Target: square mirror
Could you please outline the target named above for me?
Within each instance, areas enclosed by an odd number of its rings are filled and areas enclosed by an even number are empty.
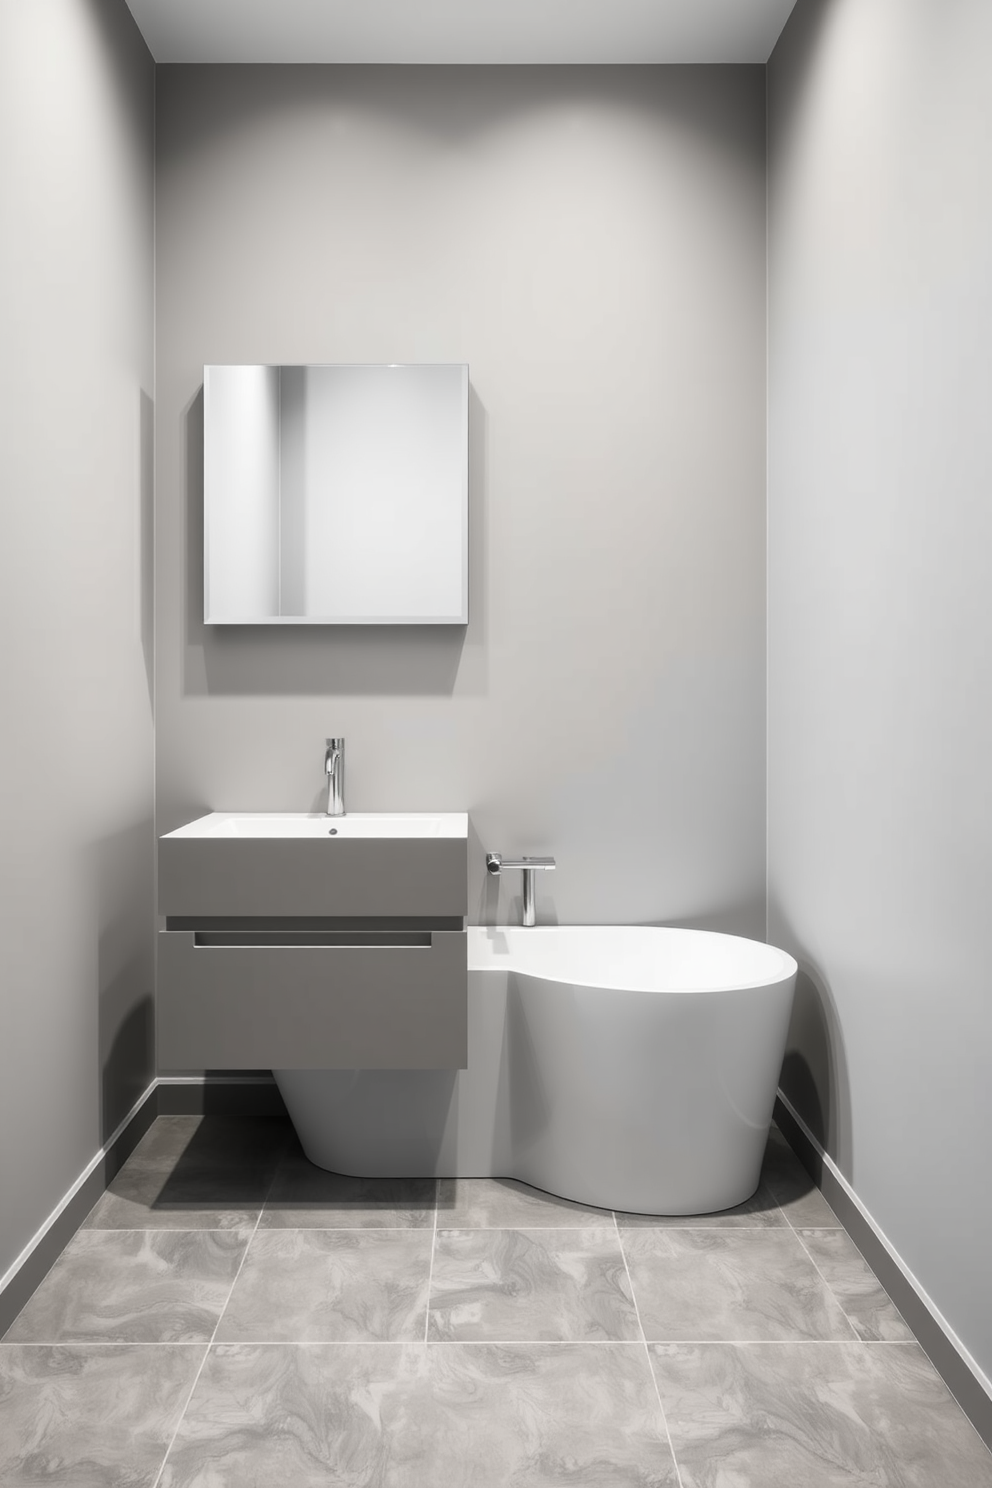
[[[468,623],[468,368],[465,364],[325,365],[213,365],[204,367],[204,617],[207,624],[464,624]]]

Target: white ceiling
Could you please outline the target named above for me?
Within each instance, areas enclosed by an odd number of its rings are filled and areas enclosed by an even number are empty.
[[[717,63],[766,62],[796,0],[504,0],[499,4],[482,0],[126,0],[157,62],[315,63]]]

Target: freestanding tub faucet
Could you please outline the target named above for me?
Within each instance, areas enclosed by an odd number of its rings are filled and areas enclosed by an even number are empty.
[[[499,876],[503,868],[521,869],[523,886],[522,905],[522,926],[532,927],[536,924],[535,873],[539,870],[553,870],[556,866],[555,859],[551,857],[524,857],[517,859],[510,859],[497,852],[488,852],[486,858],[487,871],[490,875]]]
[[[345,741],[343,737],[327,738],[324,766],[327,777],[327,797],[326,814],[332,817],[345,816],[343,772],[344,750]]]

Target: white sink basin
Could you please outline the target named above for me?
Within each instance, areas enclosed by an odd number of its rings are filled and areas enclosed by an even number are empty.
[[[247,838],[367,839],[426,838],[467,838],[467,813],[358,813],[337,817],[329,817],[323,814],[285,813],[240,813],[216,812],[208,814],[164,836],[170,838],[242,839]]]

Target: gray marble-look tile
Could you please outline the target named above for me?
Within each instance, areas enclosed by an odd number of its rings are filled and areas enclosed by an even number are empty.
[[[455,1229],[562,1228],[587,1227],[604,1229],[612,1226],[612,1211],[571,1202],[514,1180],[500,1179],[446,1178],[439,1181],[437,1213],[438,1227]]]
[[[272,1165],[223,1169],[190,1167],[160,1159],[153,1160],[131,1156],[85,1220],[84,1229],[119,1230],[197,1229],[214,1230],[254,1226],[271,1186],[273,1171]]]
[[[327,1342],[420,1341],[424,1338],[433,1233],[425,1230],[257,1230],[216,1335],[219,1342]]]
[[[675,1470],[643,1346],[630,1344],[382,1345],[215,1346],[211,1351],[163,1471],[161,1488],[240,1488],[249,1484],[292,1484],[294,1488],[366,1487],[387,1488],[557,1488],[585,1484],[597,1488],[678,1488]]]
[[[709,1229],[639,1229],[623,1231],[622,1241],[645,1337],[655,1340],[848,1339],[854,1336],[850,1325],[792,1229]]]
[[[621,1230],[639,1228],[747,1228],[786,1227],[788,1222],[767,1186],[762,1182],[752,1197],[734,1208],[695,1216],[663,1216],[617,1212],[616,1221]]]
[[[314,1165],[297,1149],[285,1157],[278,1168],[262,1214],[261,1228],[289,1228],[364,1229],[433,1228],[436,1187],[435,1179],[382,1179],[353,1177],[332,1173]]]
[[[770,1131],[762,1171],[762,1180],[777,1202],[789,1223],[795,1227],[838,1228],[841,1223],[777,1128],[773,1126]]]
[[[137,1345],[44,1347],[0,1345],[0,1482],[7,1488],[32,1488],[44,1483],[52,1488],[152,1488],[205,1352],[204,1346],[161,1347]]]
[[[909,1341],[914,1339],[914,1335],[853,1242],[843,1229],[810,1229],[798,1231],[799,1237],[847,1316],[858,1336],[866,1340],[886,1340]]]
[[[438,1230],[435,1243],[428,1336],[431,1340],[458,1341],[639,1339],[640,1334],[617,1233],[614,1229]]]
[[[992,1458],[917,1344],[841,1342],[668,1345],[649,1346],[684,1488],[735,1488],[742,1484],[764,1488],[937,1488],[992,1488]]]
[[[118,1231],[80,1230],[6,1333],[6,1342],[69,1343],[122,1342],[163,1343],[208,1342],[229,1295],[248,1241],[248,1231]]]

